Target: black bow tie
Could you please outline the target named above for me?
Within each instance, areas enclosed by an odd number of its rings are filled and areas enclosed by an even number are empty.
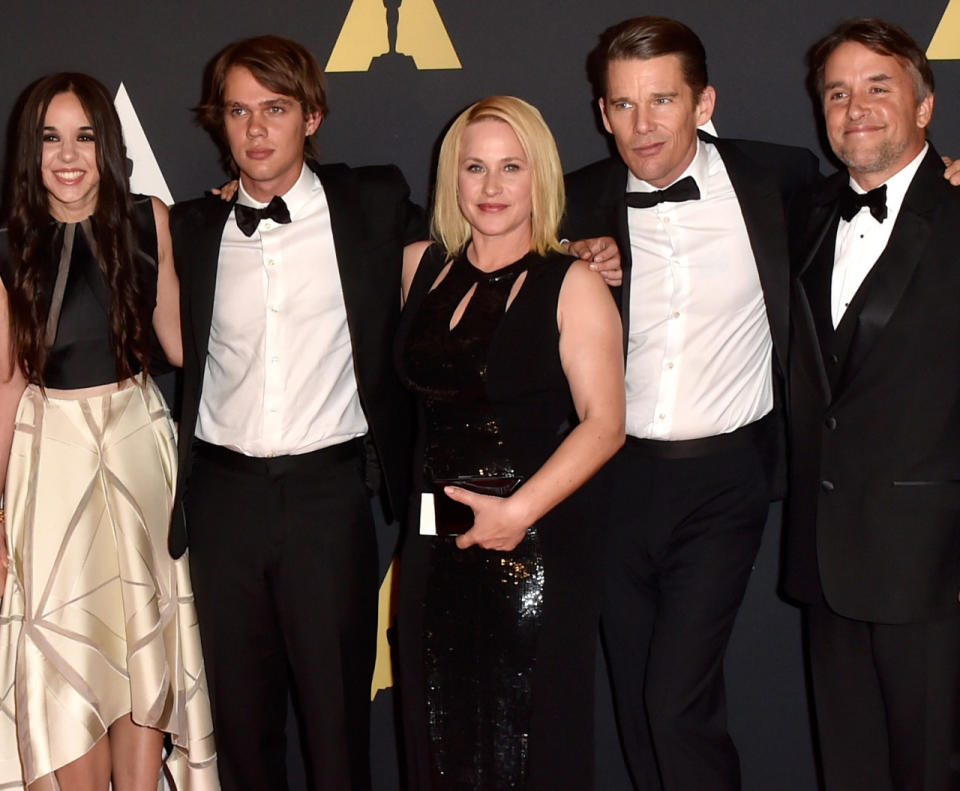
[[[849,221],[864,207],[868,207],[872,216],[881,224],[888,215],[886,203],[886,184],[865,193],[857,193],[848,184],[840,197],[839,208],[841,216],[845,221]]]
[[[281,196],[274,196],[268,205],[262,208],[256,208],[237,203],[235,207],[235,218],[238,228],[248,237],[253,235],[257,228],[260,221],[265,218],[271,219],[280,224],[291,223],[291,218],[287,207]]]
[[[665,189],[651,192],[626,192],[626,205],[631,208],[650,208],[662,202],[680,202],[700,199],[700,193],[696,182],[692,176],[687,176]]]

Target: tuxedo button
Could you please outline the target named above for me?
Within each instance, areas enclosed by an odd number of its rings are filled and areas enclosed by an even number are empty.
[[[839,357],[835,354],[831,354],[829,358],[830,363],[836,366],[839,362]]]
[[[837,427],[837,422],[836,418],[831,416],[826,419],[825,423],[826,427],[830,430],[835,430]]]
[[[821,486],[823,490],[829,492],[834,491],[835,487],[831,481],[827,480],[821,480]]]

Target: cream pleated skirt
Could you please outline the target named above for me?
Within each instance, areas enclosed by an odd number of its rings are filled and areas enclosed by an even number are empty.
[[[19,788],[86,754],[117,719],[130,713],[134,722],[170,733],[175,747],[166,765],[179,791],[215,791],[218,787],[211,715],[186,556],[172,561],[166,546],[176,468],[174,431],[165,403],[152,380],[143,388],[131,382],[83,391],[42,391],[28,385],[19,405],[6,483],[6,530],[11,559],[0,612],[0,789]]]

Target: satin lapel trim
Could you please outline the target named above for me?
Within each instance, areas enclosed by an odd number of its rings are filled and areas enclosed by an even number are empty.
[[[861,366],[892,317],[915,271],[920,258],[929,240],[931,230],[928,221],[903,205],[888,244],[876,263],[862,286],[869,288],[855,318],[857,323],[837,389],[840,393]]]
[[[733,146],[718,139],[705,138],[717,147],[738,200],[758,272],[775,350],[781,371],[787,371],[786,351],[789,331],[789,258],[783,200],[776,181]]]
[[[342,165],[327,165],[315,168],[324,190],[330,213],[332,234],[346,310],[347,320],[356,359],[365,341],[364,329],[370,322],[357,321],[355,317],[363,314],[367,288],[362,250],[363,231],[360,219],[365,215],[357,199],[357,195],[348,182],[352,178],[349,169]]]
[[[623,278],[619,294],[620,309],[623,337],[623,347],[625,359],[628,351],[632,264],[632,252],[625,199],[625,174],[624,183],[617,200],[609,210],[614,212],[618,244],[620,250]]]
[[[232,203],[212,199],[200,208],[196,235],[190,242],[193,248],[189,264],[191,318],[196,355],[202,366],[205,362],[210,334],[221,243],[225,224],[233,207]]]
[[[793,353],[798,354],[803,363],[819,382],[826,404],[832,401],[832,392],[820,341],[818,326],[811,299],[811,289],[822,288],[824,283],[811,283],[810,278],[820,274],[815,270],[811,270],[811,265],[820,255],[827,256],[828,277],[832,267],[838,214],[834,206],[829,208],[816,210],[823,217],[816,217],[815,233],[811,241],[812,247],[802,270],[795,280],[794,285],[801,312],[797,319],[798,330],[802,332],[806,343],[796,344]],[[820,294],[829,310],[830,303],[829,284],[826,295]]]

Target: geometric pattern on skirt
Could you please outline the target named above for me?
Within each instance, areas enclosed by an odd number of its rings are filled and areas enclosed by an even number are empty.
[[[177,459],[173,424],[160,392],[149,377],[144,385],[132,381],[79,391],[48,390],[45,396],[34,384],[27,387],[19,404],[5,490],[6,533],[11,559],[0,612],[0,789],[20,788],[87,753],[117,719],[130,713],[134,722],[170,733],[175,746],[165,765],[178,791],[216,791],[219,787],[209,701],[186,554],[174,562],[166,548]]]

